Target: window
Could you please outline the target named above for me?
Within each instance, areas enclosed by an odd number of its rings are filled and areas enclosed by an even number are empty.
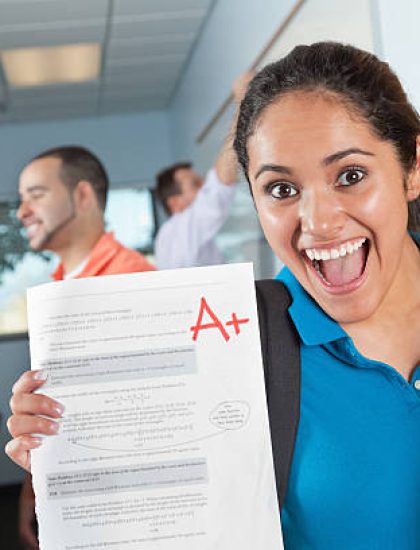
[[[147,254],[153,252],[153,242],[156,226],[153,202],[152,192],[147,189],[140,190],[126,189],[117,189],[109,192],[108,198],[108,202],[105,215],[107,231],[113,231],[116,238],[126,246],[140,251]]]
[[[58,260],[53,254],[45,253],[33,253],[28,247],[24,233],[16,217],[17,203],[4,202],[0,204],[0,336],[7,336],[26,333],[27,329],[26,312],[26,288],[50,281],[50,275],[57,265]],[[150,255],[153,250],[153,241],[156,227],[153,198],[150,190],[122,189],[118,189],[109,191],[107,208],[105,215],[107,231],[113,231],[117,239],[125,245]]]

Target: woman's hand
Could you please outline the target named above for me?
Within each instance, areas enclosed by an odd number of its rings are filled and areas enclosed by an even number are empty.
[[[33,392],[41,387],[46,382],[46,375],[44,371],[27,371],[17,380],[12,389],[12,396],[10,402],[12,414],[9,418],[7,424],[9,431],[13,438],[5,447],[6,454],[17,464],[29,472],[30,468],[30,450],[37,448],[42,444],[42,435],[53,435],[58,432],[59,424],[55,420],[61,418],[64,410],[63,406],[52,398]]]

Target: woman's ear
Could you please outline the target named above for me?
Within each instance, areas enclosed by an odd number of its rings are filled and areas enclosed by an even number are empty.
[[[415,200],[419,197],[420,193],[420,135],[418,135],[416,141],[416,160],[415,165],[413,169],[408,176],[407,181],[406,191],[407,199],[410,202]]]

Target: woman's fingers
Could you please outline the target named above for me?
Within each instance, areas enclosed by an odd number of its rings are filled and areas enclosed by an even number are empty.
[[[10,441],[6,444],[5,451],[8,456],[17,464],[23,468],[30,473],[30,450],[37,448],[42,444],[42,439],[38,437],[25,435],[16,438]]]
[[[51,398],[41,394],[34,394],[33,392],[41,387],[46,382],[46,371],[38,370],[40,371],[28,371],[24,372],[14,385],[12,389],[12,396],[10,400],[10,407],[14,415],[43,415],[55,418],[59,418],[63,415],[64,408],[61,404]]]
[[[46,371],[42,370],[35,371],[27,371],[22,374],[13,386],[12,391],[13,394],[21,392],[27,393],[31,393],[43,385],[47,379],[47,375]]]
[[[64,411],[64,407],[58,402],[51,398],[41,394],[26,393],[22,392],[18,392],[13,394],[10,400],[10,407],[14,415],[26,415],[24,414],[33,415],[43,415],[54,418],[60,418]]]
[[[52,420],[40,416],[30,415],[19,415],[15,414],[8,418],[7,425],[8,429],[13,438],[18,438],[21,436],[34,434],[53,435],[57,433],[59,429],[59,424]]]
[[[53,435],[58,432],[59,424],[53,420],[61,417],[64,410],[63,406],[53,399],[41,394],[32,393],[41,387],[46,381],[46,371],[26,371],[13,386],[10,406],[13,414],[8,419],[7,426],[13,438],[5,447],[6,454],[17,464],[29,472],[30,468],[30,451],[42,445],[42,440],[41,436],[30,434]]]

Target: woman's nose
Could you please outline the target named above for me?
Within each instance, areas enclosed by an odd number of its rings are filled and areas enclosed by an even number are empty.
[[[321,191],[308,191],[304,193],[300,202],[300,214],[302,232],[309,234],[313,237],[320,240],[328,240],[337,237],[344,226],[345,216],[339,200],[335,195],[335,191],[328,188]]]

